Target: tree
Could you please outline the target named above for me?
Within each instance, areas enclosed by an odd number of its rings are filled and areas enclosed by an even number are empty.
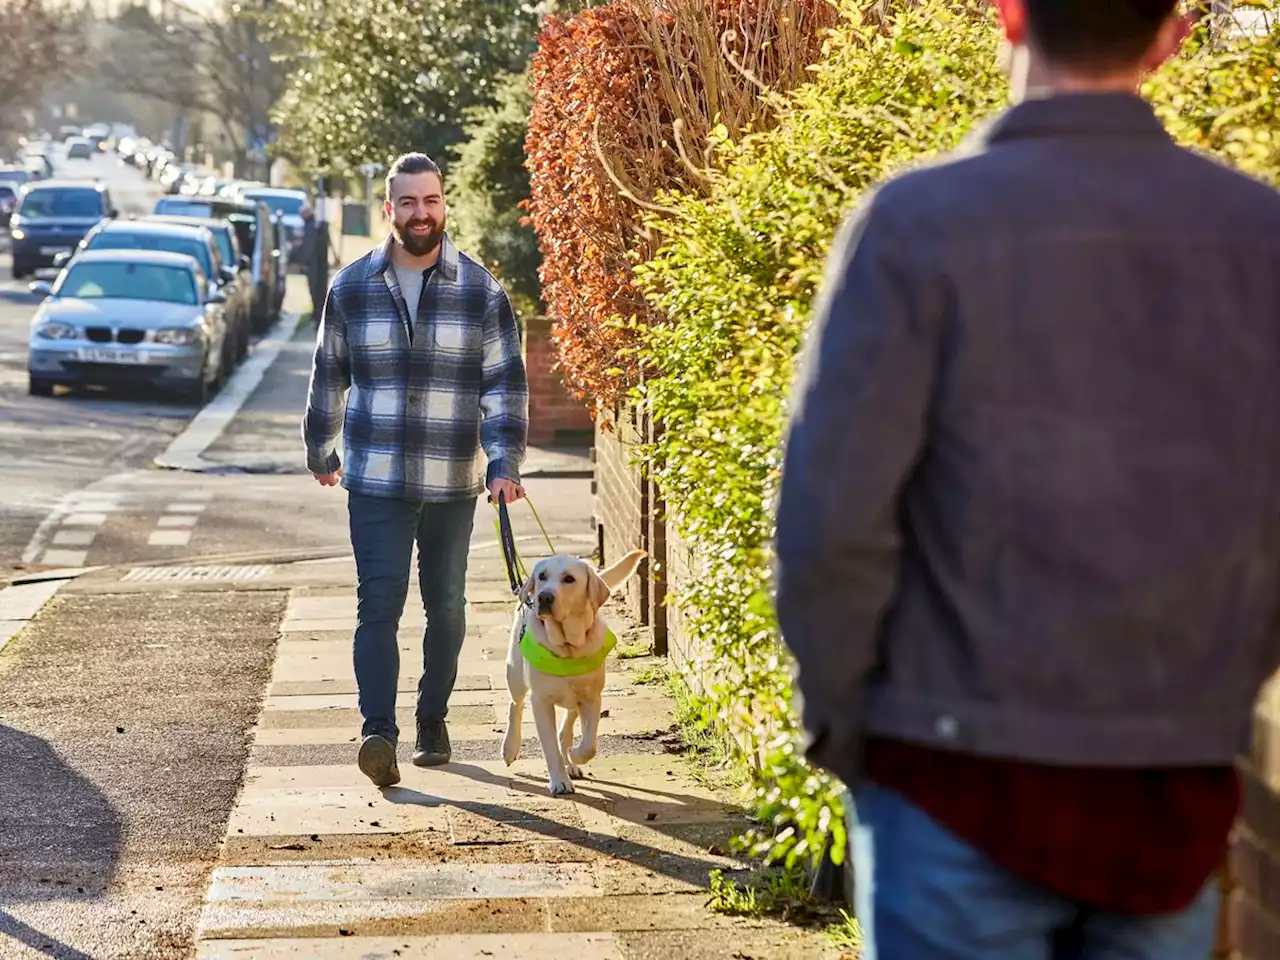
[[[530,198],[530,179],[525,164],[524,145],[533,98],[527,71],[499,78],[495,104],[469,110],[462,143],[456,150],[456,162],[451,166],[448,190],[450,214],[450,230],[460,247],[478,258],[503,281],[519,313],[541,311],[538,266],[541,260],[536,236],[521,206]]]
[[[82,38],[70,15],[43,0],[0,0],[0,37],[4,37],[4,52],[0,56],[0,133],[15,123],[21,111],[37,106],[47,87],[66,74],[81,48]]]
[[[266,39],[261,21],[266,0],[228,0],[198,9],[168,2],[157,17],[143,4],[126,9],[113,23],[114,34],[97,63],[105,82],[121,92],[145,96],[196,113],[206,113],[218,118],[236,155],[241,157],[256,136],[264,135],[270,121],[270,110],[283,90],[285,71],[275,46]]]
[[[449,146],[461,141],[467,108],[494,103],[498,76],[522,70],[532,51],[540,10],[521,0],[277,0],[268,19],[272,37],[291,46],[288,86],[273,115],[281,126],[281,149],[306,168],[347,173],[364,162],[383,163],[400,152],[420,150],[445,163]]]

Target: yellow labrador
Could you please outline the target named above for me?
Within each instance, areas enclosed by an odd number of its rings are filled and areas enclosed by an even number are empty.
[[[587,561],[561,554],[538,562],[522,589],[512,629],[506,672],[511,701],[502,757],[509,766],[518,758],[521,743],[524,699],[529,696],[537,733],[547,763],[551,795],[573,794],[572,779],[582,777],[581,765],[594,758],[605,677],[605,658],[616,640],[598,611],[616,588],[634,574],[646,553],[635,550],[599,574]],[[555,709],[558,705],[566,714],[557,739]],[[581,738],[577,746],[573,746],[574,724],[581,717]]]

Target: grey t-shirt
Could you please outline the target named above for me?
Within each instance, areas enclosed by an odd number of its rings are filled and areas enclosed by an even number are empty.
[[[424,271],[393,264],[393,268],[412,322],[416,325],[418,304],[424,284]],[[435,267],[431,267],[426,270],[431,271]]]

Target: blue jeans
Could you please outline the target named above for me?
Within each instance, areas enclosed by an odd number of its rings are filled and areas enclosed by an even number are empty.
[[[396,743],[399,731],[395,715],[400,663],[397,633],[408,591],[410,562],[415,539],[418,546],[418,577],[426,619],[423,641],[423,670],[418,687],[416,716],[419,721],[444,719],[456,679],[458,658],[465,635],[465,585],[469,547],[476,508],[476,499],[426,503],[348,493],[351,540],[357,569],[357,625],[354,638],[354,663],[364,735],[379,734]]]
[[[897,793],[868,782],[848,798],[851,860],[855,875],[856,910],[868,944],[860,960],[1207,960],[1212,954],[1219,905],[1218,882],[1212,878],[1190,907],[1178,913],[1154,916],[1130,916],[1084,908],[1002,869]]]

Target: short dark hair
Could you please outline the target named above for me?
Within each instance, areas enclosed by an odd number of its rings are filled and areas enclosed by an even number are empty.
[[[1135,64],[1149,48],[1161,25],[1177,8],[1178,0],[1026,0],[1029,30],[1036,45],[1051,61],[1089,71],[1103,71]]]
[[[437,163],[426,154],[418,152],[409,152],[401,155],[394,160],[386,174],[385,185],[386,200],[391,200],[391,189],[394,178],[400,174],[434,173],[439,177],[443,186],[443,178],[441,170]]]

